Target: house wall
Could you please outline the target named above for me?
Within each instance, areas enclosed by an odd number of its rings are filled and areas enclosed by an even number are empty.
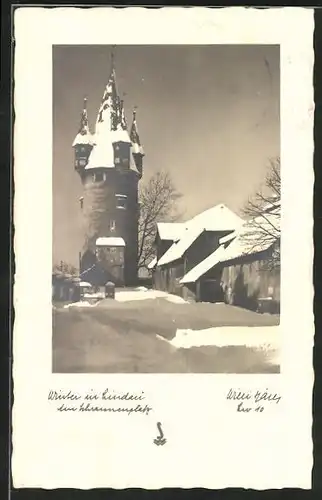
[[[79,300],[80,295],[79,291],[79,287],[77,287],[72,281],[62,278],[57,280],[54,276],[52,279],[52,300],[55,302],[62,302],[67,301],[67,302]]]
[[[192,302],[198,301],[198,283],[190,283],[186,285],[181,285],[181,294],[177,294],[182,296],[184,300]]]
[[[184,261],[185,260],[181,259],[171,264],[156,268],[153,274],[153,288],[170,293],[175,294],[182,296],[182,287],[179,283],[181,278],[184,274]]]
[[[257,255],[253,256],[252,260],[248,257],[235,262],[228,263],[222,269],[222,281],[226,300],[232,304],[257,310],[259,303],[258,299],[271,297],[274,308],[274,312],[278,312],[280,301],[280,270],[270,270],[267,265],[268,261],[265,255]]]

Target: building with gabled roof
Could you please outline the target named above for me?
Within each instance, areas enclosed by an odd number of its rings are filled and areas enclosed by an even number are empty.
[[[164,227],[160,226],[157,231],[156,245],[157,249],[157,263],[153,275],[155,287],[172,293],[176,293],[181,295],[187,292],[188,296],[190,291],[188,287],[183,287],[180,281],[185,274],[203,260],[216,249],[218,248],[220,239],[235,230],[242,225],[243,220],[223,204],[219,204],[197,215],[185,223],[177,224],[171,229],[171,223]]]
[[[130,133],[128,130],[123,101],[120,97],[117,85],[114,63],[112,58],[112,66],[97,115],[94,133],[90,132],[87,113],[87,99],[85,99],[81,118],[80,127],[72,145],[75,153],[75,170],[79,174],[83,188],[83,195],[80,199],[80,208],[83,217],[84,243],[80,253],[80,273],[86,275],[86,280],[91,281],[91,275],[96,285],[102,285],[107,276],[118,285],[127,284],[135,284],[137,279],[139,205],[138,200],[138,183],[142,176],[144,151],[139,136],[137,123],[136,110],[134,110]]]
[[[197,280],[218,264],[227,262],[262,253],[268,250],[279,240],[280,228],[280,213],[273,211],[267,214],[259,216],[251,220],[247,221],[238,229],[220,239],[220,246],[204,260],[199,263],[180,279],[180,283],[184,284],[196,282]]]
[[[199,214],[190,220],[185,224],[184,229],[180,234],[179,239],[173,243],[169,249],[158,261],[158,266],[168,264],[182,258],[185,253],[191,246],[196,239],[204,232],[229,233],[233,231],[243,223],[242,219],[223,204],[219,204]]]
[[[218,248],[186,273],[180,280],[181,285],[195,291],[198,300],[206,300],[211,301],[224,300],[228,303],[256,309],[260,307],[261,303],[269,304],[270,312],[278,312],[280,299],[280,267],[271,265],[274,255],[277,251],[279,260],[280,228],[280,208],[268,212],[244,223],[239,229],[220,239]]]

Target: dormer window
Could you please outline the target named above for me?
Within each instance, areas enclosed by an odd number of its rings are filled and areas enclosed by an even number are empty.
[[[121,143],[117,143],[119,144],[114,144],[114,161],[115,165],[119,166],[124,168],[129,167],[130,152],[130,148],[129,144]]]
[[[115,195],[116,199],[116,208],[121,209],[126,209],[127,207],[127,195],[119,194],[117,194]]]

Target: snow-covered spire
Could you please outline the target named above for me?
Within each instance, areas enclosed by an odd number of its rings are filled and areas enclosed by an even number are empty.
[[[124,106],[124,101],[122,100],[120,100],[120,113],[121,123],[121,127],[123,130],[127,130],[127,123],[125,115]]]
[[[116,76],[113,55],[112,57],[111,72],[106,86],[103,95],[96,122],[95,137],[95,144],[90,156],[86,169],[97,168],[101,167],[110,168],[114,167],[114,144],[121,142],[131,145],[131,140],[128,133],[126,123],[123,103],[119,96],[116,83]]]
[[[102,101],[99,110],[96,123],[96,139],[98,140],[102,134],[102,140],[109,140],[112,144],[120,141],[124,142],[131,143],[126,124],[123,102],[119,96],[116,83],[116,76],[114,64],[114,57],[112,53],[111,73],[103,95]]]
[[[138,155],[144,156],[144,151],[142,146],[140,140],[136,119],[136,108],[134,108],[133,113],[133,117],[131,129],[130,133],[130,137],[132,144],[132,149],[134,154],[140,154]]]
[[[84,97],[83,106],[83,112],[82,110],[80,125],[78,133],[75,138],[73,143],[73,147],[77,145],[88,144],[92,144],[92,136],[89,130],[89,126],[87,110],[87,99],[88,98]]]
[[[108,125],[109,130],[112,130],[113,126],[115,123],[115,115],[117,111],[117,94],[115,72],[114,67],[112,67],[111,73],[104,91],[100,107],[98,113],[96,123],[96,132],[100,132],[99,131],[101,124]]]

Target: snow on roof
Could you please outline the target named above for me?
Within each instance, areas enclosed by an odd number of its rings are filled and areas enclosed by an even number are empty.
[[[219,243],[222,244],[226,243],[234,239],[238,234],[238,230],[234,230],[236,231],[233,231],[227,235],[226,235],[219,239]]]
[[[73,142],[72,147],[79,145],[86,144],[84,145],[92,144],[92,136],[89,130],[89,127],[87,111],[87,100],[88,99],[84,98],[84,102],[83,109],[81,116],[80,128]]]
[[[78,286],[81,287],[86,288],[84,287],[89,287],[93,286],[89,283],[84,281],[82,281],[78,283]]]
[[[142,146],[140,146],[137,144],[136,143],[132,143],[132,150],[134,154],[139,154],[143,155],[144,153]]]
[[[91,134],[90,133],[86,134],[84,134],[78,133],[76,136],[72,145],[72,147],[75,147],[77,145],[92,145],[93,143],[93,138]]]
[[[206,273],[208,271],[213,268],[217,264],[218,264],[225,251],[224,246],[220,246],[211,254],[188,272],[180,281],[181,284],[189,283],[193,283]]]
[[[175,241],[179,240],[186,226],[185,223],[175,223],[159,222],[161,223],[157,223],[157,231],[161,240],[170,241]]]
[[[225,231],[232,231],[241,226],[244,221],[238,216],[224,205],[223,204],[219,204],[197,215],[185,224],[185,229],[179,241],[175,242],[161,258],[158,262],[158,266],[161,265],[167,264],[181,258],[187,250],[203,231],[216,231],[220,232]]]
[[[113,147],[112,142],[107,139],[106,137],[101,140],[97,140],[97,133],[95,136],[95,144],[90,154],[89,158],[88,163],[85,168],[85,170],[89,170],[95,168],[115,168],[114,161],[114,151]]]
[[[115,168],[114,157],[113,139],[109,140],[106,140],[107,134],[102,138],[96,134],[94,142],[94,146],[89,157],[89,161],[85,168],[87,170],[98,168]],[[130,154],[130,169],[138,173],[132,154]],[[122,135],[116,131],[110,133],[110,137],[117,133],[119,138]]]
[[[220,239],[221,246],[217,248],[214,252],[192,269],[180,280],[181,284],[194,282],[219,263],[227,262],[245,256],[261,252],[267,250],[277,241],[280,236],[280,212],[276,211],[273,213],[265,214],[244,223],[242,227],[232,233],[232,238],[225,237]],[[227,246],[222,243],[229,243]]]
[[[128,133],[124,111],[123,103],[120,99],[117,91],[115,73],[113,69],[103,95],[96,122],[95,135],[92,140],[94,146],[89,157],[89,160],[85,170],[89,170],[95,168],[115,168],[113,143],[122,142],[132,145],[132,142]],[[134,160],[131,154],[130,169],[137,171]]]
[[[152,259],[150,263],[149,263],[147,267],[149,268],[147,269],[152,269],[156,266],[157,260],[156,256],[155,258]]]
[[[130,137],[132,144],[133,153],[138,154],[142,154],[140,155],[144,156],[144,151],[140,140],[136,119],[136,109],[134,109],[133,112],[133,119],[130,133]]]
[[[124,239],[120,237],[99,237],[96,241],[96,246],[108,246],[115,247],[117,246],[122,247],[126,246]]]
[[[194,226],[188,229],[186,228],[183,235],[179,241],[174,242],[170,248],[165,253],[158,262],[158,266],[170,263],[181,258],[185,252],[192,244],[204,230],[202,227]]]
[[[131,151],[130,158],[130,169],[138,173],[139,173],[137,168],[136,165],[133,155],[133,151]]]
[[[239,216],[229,209],[225,204],[219,204],[214,206],[197,215],[187,222],[187,226],[191,226],[196,225],[203,226],[205,230],[212,231],[232,231],[241,226],[245,222]]]
[[[226,255],[226,260],[231,260],[244,255],[261,252],[266,250],[280,238],[280,228],[281,218],[280,207],[273,211],[265,213],[255,218],[245,222],[234,240],[228,245]]]

